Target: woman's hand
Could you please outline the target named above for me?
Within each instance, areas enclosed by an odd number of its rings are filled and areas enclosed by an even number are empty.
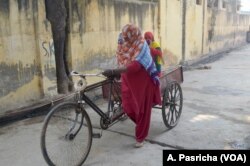
[[[113,70],[111,69],[106,69],[108,70],[105,70],[101,73],[106,77],[111,77],[113,74]]]
[[[119,78],[121,74],[122,73],[127,71],[127,68],[123,67],[125,68],[111,69],[107,69],[102,72],[103,75],[107,77],[118,77]]]

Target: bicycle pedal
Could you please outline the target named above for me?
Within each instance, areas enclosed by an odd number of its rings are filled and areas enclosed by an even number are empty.
[[[102,135],[99,133],[93,133],[92,136],[94,138],[101,138]]]
[[[124,115],[120,117],[120,121],[124,121],[128,119],[128,117],[125,113]]]

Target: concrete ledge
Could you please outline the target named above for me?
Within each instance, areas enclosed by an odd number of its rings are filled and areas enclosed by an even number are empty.
[[[66,95],[59,95],[54,98],[51,100],[43,100],[29,106],[23,107],[13,110],[5,111],[8,112],[0,116],[0,125],[4,125],[15,121],[20,120],[27,118],[35,117],[36,116],[45,115],[50,109],[54,104],[57,104],[64,101],[69,99],[73,97],[74,93]]]
[[[247,44],[248,46],[248,43],[244,43],[244,44],[237,46],[239,47],[230,48],[226,50],[221,50],[216,52],[212,52],[204,55],[194,60],[185,61],[180,63],[183,67],[184,72],[185,71],[193,69],[193,68],[203,64],[211,63],[220,59],[225,56],[232,51],[241,49],[241,48],[246,46]]]

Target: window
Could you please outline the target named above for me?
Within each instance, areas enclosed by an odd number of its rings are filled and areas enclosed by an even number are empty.
[[[213,6],[214,0],[208,0],[207,3],[207,7],[212,8]]]
[[[226,8],[227,4],[228,3],[224,0],[222,4],[222,8]]]
[[[202,0],[196,0],[196,5],[202,5]]]
[[[242,6],[238,4],[237,7],[237,11],[240,11],[241,7]]]
[[[214,5],[214,7],[218,8],[219,4],[219,0],[215,0]]]
[[[139,1],[152,2],[159,2],[159,0],[139,0]]]

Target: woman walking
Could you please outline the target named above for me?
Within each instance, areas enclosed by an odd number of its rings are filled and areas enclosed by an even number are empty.
[[[117,55],[118,65],[121,68],[115,71],[112,71],[113,75],[116,71],[122,72],[121,76],[122,82],[121,88],[122,94],[122,103],[123,111],[129,116],[132,121],[136,124],[135,131],[136,142],[135,147],[142,147],[145,139],[148,135],[149,127],[150,127],[151,111],[153,105],[161,104],[161,99],[160,94],[158,73],[153,60],[150,54],[150,50],[148,45],[141,33],[140,29],[136,26],[132,24],[126,24],[122,29],[121,35],[118,44]],[[109,72],[104,73],[104,75],[109,75]]]

